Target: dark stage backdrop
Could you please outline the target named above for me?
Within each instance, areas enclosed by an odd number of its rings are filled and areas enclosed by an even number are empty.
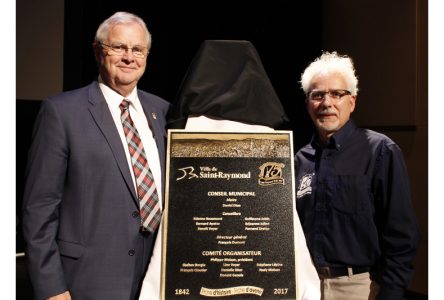
[[[256,1],[161,1],[130,1],[102,0],[96,1],[66,0],[65,7],[64,90],[69,90],[85,85],[97,78],[97,70],[91,47],[97,27],[105,19],[117,11],[123,10],[135,13],[145,20],[152,35],[153,43],[148,60],[147,71],[139,83],[139,88],[149,91],[173,103],[180,84],[191,61],[203,41],[209,39],[249,40],[256,47],[269,77],[291,121],[286,128],[295,130],[295,145],[297,149],[308,141],[313,131],[313,127],[305,110],[304,97],[298,82],[301,73],[309,61],[320,55],[322,40],[322,1],[267,1],[260,4]]]

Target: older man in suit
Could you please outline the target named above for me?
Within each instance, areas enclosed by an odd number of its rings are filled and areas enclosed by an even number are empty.
[[[151,44],[151,36],[143,20],[133,14],[118,12],[103,22],[97,31],[93,48],[99,67],[99,79],[86,87],[51,97],[43,102],[36,124],[29,156],[24,201],[23,225],[30,276],[37,299],[137,299],[142,279],[148,265],[161,216],[164,163],[165,159],[165,116],[170,105],[161,98],[137,89],[137,83],[145,71],[147,57]]]

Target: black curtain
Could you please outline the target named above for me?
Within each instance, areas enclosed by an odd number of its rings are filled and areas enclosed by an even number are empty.
[[[301,74],[306,65],[321,53],[322,35],[322,20],[319,16],[322,9],[322,0],[289,2],[285,1],[270,1],[260,4],[256,1],[161,1],[128,1],[106,0],[89,1],[81,0],[65,0],[64,90],[69,90],[83,86],[97,78],[97,69],[91,47],[97,27],[105,19],[117,11],[123,10],[137,14],[145,20],[152,35],[153,43],[146,72],[140,81],[138,87],[160,96],[173,103],[190,62],[204,40],[249,40],[257,50],[269,78],[279,97],[290,120],[288,129],[294,131],[295,150],[308,142],[314,129],[305,110],[304,97],[298,82]]]

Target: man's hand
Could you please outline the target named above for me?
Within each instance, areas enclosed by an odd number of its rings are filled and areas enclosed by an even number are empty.
[[[71,300],[71,297],[69,291],[66,291],[66,292],[47,298],[47,300]]]

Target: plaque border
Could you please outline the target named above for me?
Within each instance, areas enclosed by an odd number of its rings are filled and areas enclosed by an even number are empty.
[[[298,252],[296,246],[296,231],[297,229],[295,217],[297,213],[296,208],[295,179],[294,158],[293,132],[289,130],[278,130],[262,132],[242,131],[243,132],[235,131],[200,131],[181,129],[168,129],[167,135],[166,168],[166,173],[164,203],[164,209],[162,221],[162,244],[161,267],[161,300],[166,300],[165,296],[166,281],[165,275],[166,265],[167,245],[168,223],[169,191],[170,163],[172,140],[172,134],[177,133],[195,135],[199,134],[206,135],[263,135],[288,135],[290,150],[291,172],[291,187],[293,212],[292,216],[293,222],[293,237],[294,245],[293,250],[294,264],[295,268],[294,269],[296,293],[296,299],[300,299],[299,286],[299,279],[297,269],[297,258]],[[194,299],[185,296],[184,299]]]

